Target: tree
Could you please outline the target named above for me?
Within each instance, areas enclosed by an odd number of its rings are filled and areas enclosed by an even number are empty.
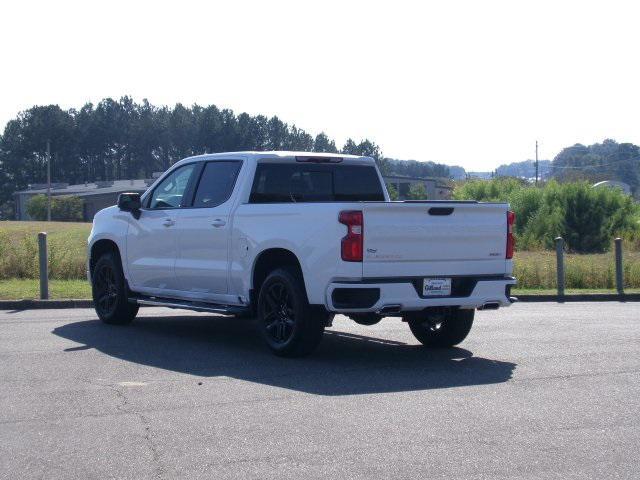
[[[0,161],[3,173],[2,180],[7,187],[0,189],[0,204],[11,201],[13,192],[26,187],[30,183],[38,183],[46,181],[46,160],[47,140],[50,140],[52,171],[74,180],[80,177],[81,169],[76,159],[75,152],[77,144],[76,140],[73,113],[62,111],[57,105],[33,107],[19,114],[16,119],[9,121],[0,140]]]
[[[55,221],[83,221],[83,202],[79,197],[71,196],[53,196],[51,199],[51,218]],[[39,194],[32,197],[27,203],[27,214],[34,220],[43,221],[47,219],[47,199],[46,195]]]
[[[342,149],[342,153],[361,156],[368,156],[377,160],[382,159],[382,153],[380,147],[374,143],[367,139],[363,140],[357,145],[350,137],[346,142]]]
[[[200,152],[196,152],[194,147],[197,147],[197,142],[198,130],[193,111],[178,103],[174,108],[169,117],[169,132],[172,148],[171,155],[174,161]]]
[[[313,149],[313,145],[314,141],[312,136],[307,133],[303,130],[296,127],[297,126],[292,126],[289,130],[288,140],[285,144],[285,149],[293,151],[310,151]]]
[[[413,160],[400,160],[389,158],[385,158],[384,163],[389,172],[392,172],[397,175],[422,178],[430,177],[450,178],[450,171],[448,166],[428,161],[425,162]]]
[[[316,152],[333,153],[337,153],[337,149],[334,141],[330,139],[323,131],[315,137],[313,147],[313,151]]]
[[[570,181],[585,180],[592,183],[603,180],[615,180],[622,181],[630,185],[635,194],[640,184],[640,147],[630,143],[624,143],[620,144],[610,139],[606,139],[600,144],[595,144],[588,146],[577,144],[562,150],[554,159],[551,166],[551,174],[560,181]]]
[[[364,140],[357,144],[349,137],[343,146],[342,153],[360,156],[367,156],[374,159],[380,170],[383,175],[387,175],[391,173],[391,171],[388,165],[387,160],[383,157],[382,152],[379,146],[367,139]]]
[[[288,132],[288,128],[287,124],[283,123],[278,117],[274,116],[267,123],[267,150],[283,150]]]
[[[44,183],[46,179],[46,139],[51,140],[52,182],[76,183],[129,178],[150,178],[153,172],[166,170],[170,165],[184,157],[196,154],[246,150],[295,150],[325,152],[337,152],[336,143],[323,132],[314,137],[299,127],[285,123],[277,117],[253,116],[243,112],[237,115],[230,109],[219,110],[215,105],[202,106],[198,105],[153,106],[146,98],[140,104],[127,95],[118,99],[105,98],[96,104],[88,103],[77,109],[62,110],[58,105],[36,106],[18,114],[16,118],[8,122],[0,139],[0,210],[4,216],[12,209],[12,193],[34,183]],[[386,162],[382,157],[379,147],[369,140],[364,140],[357,144],[350,139],[343,152],[372,156],[386,173]]]

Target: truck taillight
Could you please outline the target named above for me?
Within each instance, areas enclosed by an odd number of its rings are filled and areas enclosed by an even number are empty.
[[[339,215],[339,222],[347,226],[347,235],[341,239],[341,256],[343,261],[354,262],[362,262],[363,258],[363,240],[364,236],[363,223],[363,211],[341,211]]]
[[[506,259],[512,259],[514,254],[515,246],[515,238],[513,233],[513,229],[515,222],[515,213],[512,211],[507,211],[507,231],[506,254]]]

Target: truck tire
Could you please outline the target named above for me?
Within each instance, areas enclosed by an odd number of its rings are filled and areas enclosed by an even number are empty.
[[[451,347],[460,343],[465,339],[471,330],[474,318],[474,310],[470,309],[451,309],[439,314],[422,313],[418,316],[412,316],[407,319],[411,331],[417,340],[426,346],[441,348]]]
[[[271,272],[262,284],[259,291],[257,309],[257,319],[260,332],[272,352],[279,356],[292,357],[298,357],[307,355],[315,350],[322,338],[325,326],[329,317],[328,313],[319,311],[309,305],[300,272],[296,268],[287,267],[277,269]]]
[[[125,325],[131,323],[137,314],[139,306],[128,302],[128,291],[122,270],[121,261],[117,254],[110,252],[102,255],[96,263],[92,273],[92,293],[95,311],[102,322],[115,325]]]

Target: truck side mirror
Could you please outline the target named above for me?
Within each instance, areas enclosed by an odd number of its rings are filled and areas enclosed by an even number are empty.
[[[139,216],[140,210],[142,206],[141,201],[141,195],[138,193],[121,193],[118,197],[117,205],[120,210],[125,211],[130,211],[137,219]]]

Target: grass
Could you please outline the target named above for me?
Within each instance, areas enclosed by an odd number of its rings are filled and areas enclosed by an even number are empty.
[[[557,295],[557,289],[513,289],[511,294],[517,297],[519,295]],[[617,294],[616,289],[565,289],[565,295],[578,294]],[[640,289],[626,289],[623,291],[627,294],[635,294],[640,293]]]
[[[86,253],[87,241],[91,228],[91,223],[53,222],[25,222],[3,221],[0,225],[0,280],[38,278],[38,254],[37,233],[44,231],[48,232],[49,274],[51,279],[81,279],[86,277]]]
[[[11,280],[0,280],[0,300],[33,299],[39,298],[39,281],[32,279],[13,279]],[[87,299],[91,298],[91,289],[87,279],[83,280],[52,280],[49,284],[49,295],[50,299]]]
[[[565,289],[594,289],[599,290],[606,289],[615,290],[615,261],[613,252],[601,254],[565,254]],[[538,252],[516,252],[514,259],[514,275],[518,280],[518,288],[523,289],[557,289],[556,264],[556,252],[540,251]],[[624,283],[627,288],[640,288],[640,252],[625,252],[623,256]]]
[[[91,227],[90,223],[44,222],[22,222],[2,221],[0,225],[0,281],[2,285],[0,298],[36,298],[38,294],[37,280],[38,276],[37,232],[48,231],[49,257],[49,274],[52,281],[51,295],[62,295],[57,298],[88,298],[89,291],[85,281],[86,273],[86,246]],[[583,255],[571,254],[565,255],[565,273],[567,293],[574,290],[585,292],[596,291],[603,293],[615,290],[615,267],[613,252]],[[518,289],[514,289],[514,294],[524,294],[524,290],[547,291],[553,292],[556,288],[556,268],[555,251],[525,251],[516,253],[514,264],[514,274],[518,280]],[[640,251],[624,251],[624,273],[625,289],[640,289]],[[15,280],[31,280],[20,283]],[[64,280],[69,282],[55,282]]]

